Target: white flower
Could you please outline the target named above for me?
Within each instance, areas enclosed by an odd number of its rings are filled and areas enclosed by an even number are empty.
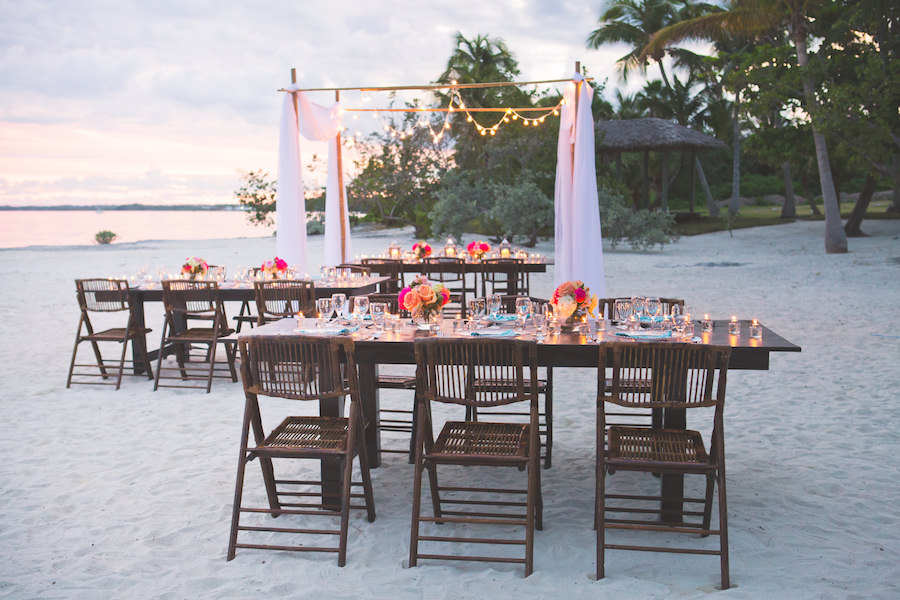
[[[572,296],[563,296],[558,299],[557,308],[557,312],[563,320],[567,319],[574,313],[577,308],[577,304],[575,300]]]

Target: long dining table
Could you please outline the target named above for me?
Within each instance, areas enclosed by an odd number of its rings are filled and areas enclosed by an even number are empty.
[[[362,410],[368,425],[365,434],[368,458],[371,467],[379,467],[381,460],[379,425],[379,393],[376,381],[378,366],[385,364],[415,364],[414,344],[417,338],[433,335],[409,323],[403,323],[396,331],[387,330],[377,336],[371,326],[353,333]],[[728,320],[716,320],[711,333],[697,333],[694,338],[696,343],[731,346],[732,351],[728,366],[729,370],[768,370],[772,352],[800,352],[801,348],[760,323],[762,334],[761,339],[749,338],[750,321],[741,321],[741,334],[732,336],[728,332]],[[611,327],[599,333],[597,341],[590,341],[579,333],[562,333],[545,337],[538,345],[538,365],[544,367],[566,367],[597,368],[600,348],[612,342],[628,339],[616,335],[618,329]],[[239,335],[292,335],[299,331],[297,321],[292,318],[271,323]],[[662,477],[662,497],[683,499],[683,476],[672,475]],[[685,410],[667,410],[663,416],[665,427],[682,428],[686,426]],[[681,519],[682,501],[676,500],[664,503],[664,518],[675,521]],[[461,335],[454,331],[453,319],[445,319],[439,336]],[[335,416],[341,414],[343,407],[339,402],[321,408],[324,415]],[[533,331],[526,330],[521,339],[534,339]],[[592,397],[597,392],[595,385],[584,392]],[[700,332],[700,323],[696,322],[696,330]],[[311,320],[307,327],[315,328]],[[641,340],[629,340],[640,344]]]

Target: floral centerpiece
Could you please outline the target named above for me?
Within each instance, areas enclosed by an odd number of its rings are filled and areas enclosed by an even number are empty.
[[[479,240],[470,242],[467,246],[467,251],[470,256],[471,257],[476,260],[481,260],[485,254],[491,250],[491,246],[483,241]]]
[[[415,321],[429,321],[434,316],[440,313],[444,305],[450,301],[450,292],[440,283],[431,284],[425,275],[417,275],[411,285],[403,288],[399,294],[398,300],[400,308],[409,310]]]
[[[554,292],[550,302],[554,309],[554,313],[560,317],[564,323],[571,326],[587,314],[594,316],[594,310],[597,306],[598,300],[596,296],[590,294],[590,290],[581,280],[563,282],[558,286]]]
[[[286,261],[276,256],[273,260],[266,261],[260,266],[261,271],[269,275],[273,278],[283,277],[288,267],[288,265]]]
[[[412,246],[412,251],[416,259],[420,260],[431,255],[432,251],[432,247],[424,241],[419,241]]]
[[[183,275],[187,275],[191,280],[206,275],[208,268],[208,263],[203,258],[195,257],[191,257],[186,259],[182,267],[181,271]]]

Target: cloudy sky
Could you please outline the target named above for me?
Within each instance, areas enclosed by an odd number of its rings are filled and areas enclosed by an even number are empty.
[[[276,90],[290,81],[290,67],[297,68],[299,84],[310,87],[426,84],[440,75],[453,48],[453,35],[458,31],[468,38],[481,34],[502,38],[519,61],[522,81],[569,77],[579,59],[597,79],[609,78],[609,90],[618,83],[613,61],[627,51],[623,47],[587,51],[583,41],[596,24],[604,1],[536,0],[379,1],[175,0],[0,0],[0,205],[122,203],[229,203],[243,170],[262,168],[275,174],[280,95]],[[344,94],[345,105],[360,106],[359,94]],[[328,105],[334,95],[318,94],[313,100]],[[303,145],[305,162],[317,148]]]

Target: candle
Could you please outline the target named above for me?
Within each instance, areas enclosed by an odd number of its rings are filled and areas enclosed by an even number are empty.
[[[710,318],[708,313],[704,315],[702,322],[702,329],[704,333],[712,333],[713,329],[713,322]]]
[[[740,324],[736,316],[733,315],[729,323],[728,327],[728,331],[730,335],[740,335]]]
[[[762,336],[761,327],[756,319],[753,319],[750,326],[750,338],[759,340]]]

